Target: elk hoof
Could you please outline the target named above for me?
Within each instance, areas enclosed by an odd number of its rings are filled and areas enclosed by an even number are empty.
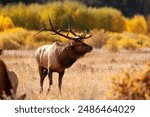
[[[18,99],[20,100],[24,100],[26,98],[26,94],[21,95]]]
[[[46,95],[48,95],[50,91],[50,88],[48,88]]]
[[[59,94],[62,99],[62,93],[60,92]]]
[[[43,88],[40,89],[40,95],[43,91]]]

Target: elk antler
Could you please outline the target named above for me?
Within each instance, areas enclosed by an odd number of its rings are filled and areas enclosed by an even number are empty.
[[[42,28],[34,35],[36,35],[43,31],[48,31],[53,32],[53,35],[57,35],[57,34],[68,39],[73,40],[81,40],[89,38],[93,36],[92,32],[90,30],[90,35],[86,36],[87,34],[85,30],[84,33],[80,35],[77,35],[72,29],[69,25],[68,23],[68,29],[61,29],[61,28],[58,30],[55,29],[49,16],[49,24],[51,28],[51,29],[46,28]],[[74,36],[76,37],[70,37],[69,34],[70,33]],[[60,32],[67,32],[67,35],[66,35]]]

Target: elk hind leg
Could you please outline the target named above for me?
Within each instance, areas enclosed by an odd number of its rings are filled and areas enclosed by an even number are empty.
[[[43,90],[43,83],[45,78],[47,74],[47,69],[44,68],[39,66],[39,70],[40,78],[40,87],[41,85],[40,94]]]
[[[52,74],[53,72],[49,69],[48,73],[49,81],[49,87],[47,91],[47,95],[49,93],[51,86],[53,83]]]

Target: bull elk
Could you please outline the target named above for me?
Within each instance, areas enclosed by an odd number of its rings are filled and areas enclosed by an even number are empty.
[[[41,85],[40,94],[43,90],[43,83],[46,76],[48,75],[49,81],[49,87],[47,91],[47,94],[50,90],[50,88],[53,83],[53,79],[52,76],[53,72],[55,72],[59,73],[58,83],[58,87],[61,94],[62,79],[65,72],[65,69],[71,67],[79,58],[83,56],[87,53],[92,51],[93,48],[91,46],[84,43],[83,40],[92,37],[92,35],[91,31],[89,35],[86,34],[86,30],[83,34],[76,34],[70,27],[67,29],[62,29],[56,30],[52,24],[50,17],[49,19],[50,29],[46,28],[43,28],[39,30],[36,34],[37,34],[43,31],[49,31],[53,33],[55,35],[59,35],[66,38],[67,39],[72,40],[72,41],[65,44],[64,44],[60,42],[54,42],[53,44],[45,45],[42,46],[37,49],[35,55],[38,66],[40,77],[40,87]],[[73,36],[69,36],[69,33],[73,34],[71,35]],[[66,34],[62,33],[65,32]]]
[[[7,97],[10,97],[12,99],[25,99],[26,95],[26,94],[23,95],[18,98],[15,96],[16,94],[18,83],[18,79],[16,74],[14,73],[16,72],[10,71],[8,70],[5,64],[1,59],[0,61],[0,99],[7,99]],[[4,96],[5,94],[5,98]]]

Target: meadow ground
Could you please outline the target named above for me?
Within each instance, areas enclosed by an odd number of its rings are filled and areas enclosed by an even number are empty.
[[[18,50],[4,51],[4,52],[1,58],[4,60],[8,67],[10,71],[11,70],[15,71],[18,76],[19,80],[18,90],[17,95],[22,95],[20,94],[26,93],[27,95],[27,99],[39,100],[58,99],[68,100],[93,99],[114,99],[114,97],[110,96],[109,91],[111,88],[111,81],[113,76],[118,76],[123,73],[126,72],[136,71],[140,73],[140,72],[144,70],[146,64],[149,62],[150,58],[150,49],[139,50],[131,51],[127,51],[123,50],[115,53],[104,49],[94,49],[93,51],[77,61],[71,68],[67,69],[63,78],[62,93],[62,95],[59,94],[58,85],[57,80],[58,82],[58,75],[54,73],[53,84],[49,94],[47,95],[46,96],[46,92],[48,88],[48,77],[45,78],[44,85],[44,91],[41,95],[39,92],[40,88],[39,79],[39,75],[37,66],[34,55],[35,51],[34,50],[30,51],[28,50],[24,51]]]

